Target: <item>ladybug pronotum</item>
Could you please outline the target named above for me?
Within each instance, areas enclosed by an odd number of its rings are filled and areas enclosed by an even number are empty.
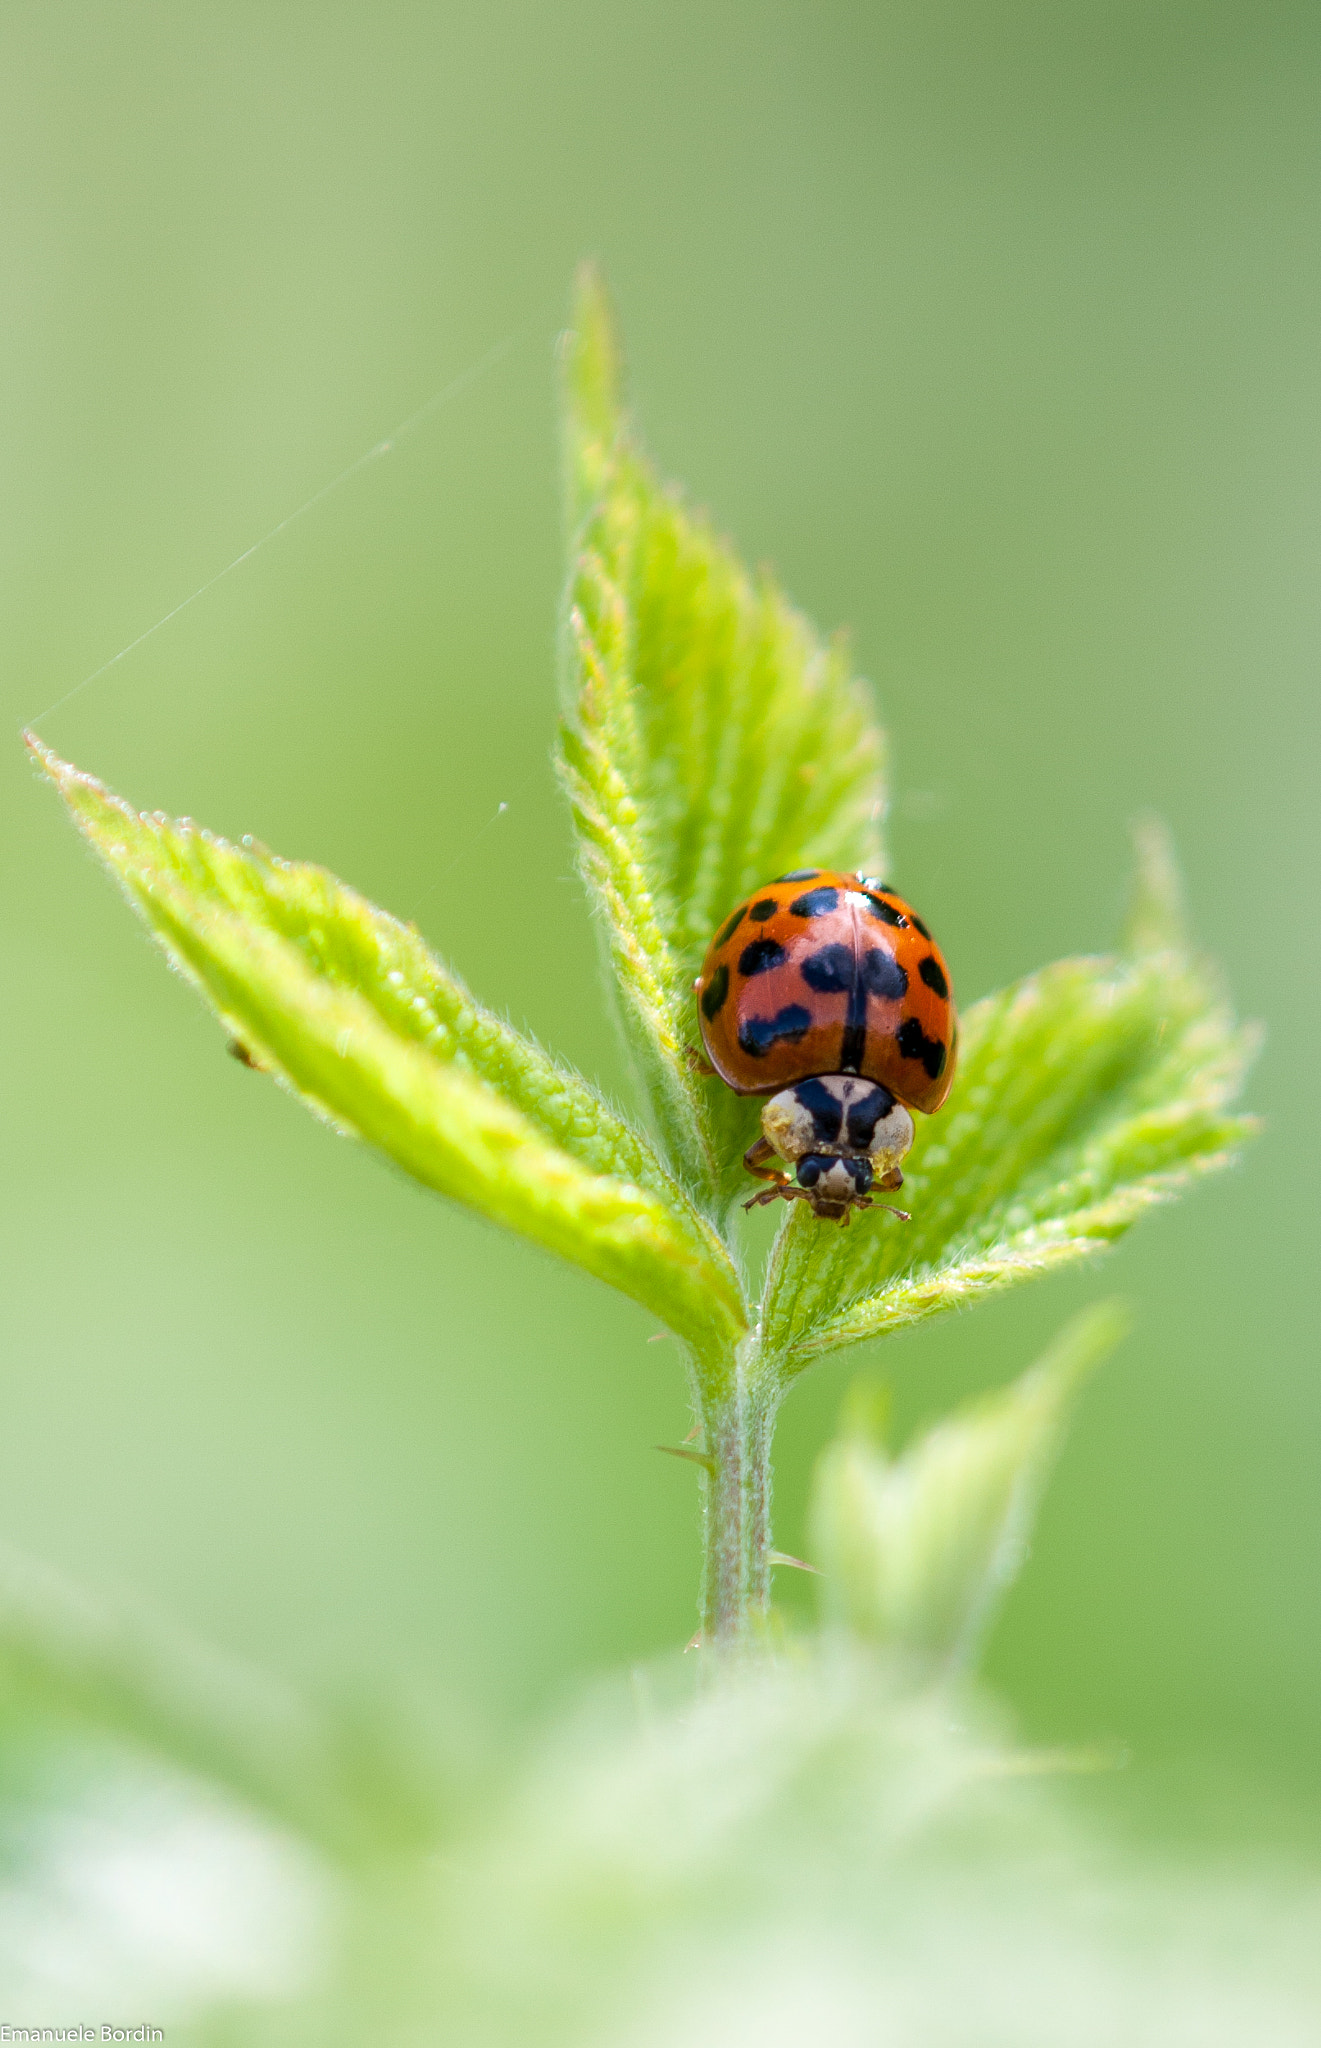
[[[803,868],[772,881],[741,904],[716,933],[695,984],[702,1040],[714,1071],[738,1094],[770,1096],[762,1111],[762,1135],[744,1155],[748,1171],[773,1183],[744,1204],[748,1208],[780,1198],[808,1200],[816,1216],[847,1223],[852,1209],[872,1207],[872,1188],[893,1191],[903,1184],[899,1163],[913,1144],[912,1110],[930,1114],[942,1107],[953,1081],[958,1031],[948,969],[924,922],[892,888],[859,874]]]

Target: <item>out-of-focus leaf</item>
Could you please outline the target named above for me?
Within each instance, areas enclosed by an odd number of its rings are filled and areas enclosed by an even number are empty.
[[[756,1110],[690,1071],[683,1054],[698,1034],[691,985],[713,930],[738,900],[764,880],[804,864],[880,870],[883,748],[866,691],[851,678],[843,644],[823,642],[768,578],[753,579],[706,521],[660,484],[631,438],[620,407],[618,353],[602,288],[590,272],[581,281],[566,367],[568,496],[576,518],[565,637],[569,696],[558,761],[578,829],[584,875],[602,919],[628,1038],[675,1168],[715,1207],[740,1185],[738,1160]]]
[[[824,1614],[859,1638],[887,1645],[943,1668],[970,1663],[998,1599],[1020,1568],[1037,1502],[1074,1397],[1086,1375],[1123,1335],[1127,1321],[1116,1304],[1103,1304],[1080,1315],[1061,1334],[1044,1358],[1014,1383],[945,1417],[892,1461],[871,1433],[849,1421],[817,1463],[811,1513],[813,1553],[820,1565]]]
[[[1150,813],[1138,819],[1133,826],[1135,868],[1124,934],[1124,951],[1133,958],[1143,958],[1154,954],[1187,952],[1188,946],[1182,879],[1172,836],[1162,820]]]
[[[415,1178],[586,1268],[645,1304],[700,1353],[723,1351],[744,1327],[739,1284],[727,1251],[650,1149],[584,1082],[479,1007],[412,931],[318,868],[231,844],[184,821],[143,815],[33,741],[31,745],[82,829],[177,967],[195,984],[245,1050],[334,1126],[379,1148]]]
[[[1255,1124],[1228,1111],[1257,1042],[1253,1031],[1238,1027],[1206,973],[1183,956],[1164,952],[1134,963],[1092,958],[1059,962],[973,1007],[964,1018],[958,1080],[944,1112],[920,1126],[905,1174],[906,1225],[877,1210],[857,1217],[848,1231],[821,1225],[799,1205],[779,1240],[764,1316],[765,1344],[787,1376],[834,1348],[904,1326],[1103,1249],[1149,1207],[1169,1199],[1191,1179],[1225,1164]]]
[[[1242,1867],[1227,1881],[1202,1865],[1174,1874],[1098,1838],[1058,1795],[1058,1775],[1098,1759],[1015,1749],[977,1696],[910,1684],[904,1661],[838,1634],[791,1657],[753,1661],[680,1703],[668,1696],[665,1671],[639,1672],[613,1715],[601,1701],[543,1749],[501,1814],[436,1868],[433,1917],[418,1928],[417,1953],[431,1972],[388,2040],[547,2048],[819,2048],[1117,2048],[1302,2048],[1309,2040],[1321,1977],[1321,1886],[1296,1868],[1259,1887]],[[384,1997],[375,1983],[355,2006],[376,2038]],[[408,1979],[395,1963],[385,1995],[403,2003]]]
[[[278,1681],[225,1657],[139,1607],[90,1595],[49,1568],[6,1548],[0,1551],[0,1703],[9,1711],[37,1715],[48,1729],[71,1727],[122,1739],[146,1755],[190,1772],[339,1857],[353,1858],[435,1833],[438,1792],[419,1756],[413,1770],[381,1731],[380,1741],[362,1720],[342,1726]]]

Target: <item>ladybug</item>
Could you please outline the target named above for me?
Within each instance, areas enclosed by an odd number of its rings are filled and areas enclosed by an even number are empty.
[[[781,1198],[805,1198],[817,1216],[848,1223],[852,1208],[871,1208],[873,1187],[889,1191],[903,1185],[899,1163],[913,1144],[912,1110],[933,1114],[948,1096],[956,1066],[957,1024],[947,967],[925,923],[895,890],[864,875],[808,868],[781,875],[741,903],[715,934],[695,984],[702,1040],[712,1069],[738,1094],[770,1096],[762,1111],[762,1135],[745,1153],[748,1171],[774,1184],[752,1196],[746,1208]]]

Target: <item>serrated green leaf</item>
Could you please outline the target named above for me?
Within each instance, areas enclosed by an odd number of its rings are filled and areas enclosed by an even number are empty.
[[[323,869],[232,844],[185,821],[143,815],[33,741],[32,748],[85,833],[178,968],[195,984],[248,1054],[338,1129],[373,1144],[415,1178],[584,1267],[642,1302],[703,1354],[724,1352],[745,1322],[738,1279],[723,1244],[641,1138],[583,1081],[480,1007],[430,953],[417,932],[380,911]]]
[[[1127,1319],[1116,1303],[1088,1309],[1066,1327],[1044,1358],[1014,1383],[945,1417],[892,1461],[866,1430],[848,1425],[821,1456],[814,1479],[811,1518],[813,1553],[821,1568],[823,1609],[828,1619],[858,1635],[942,1668],[969,1663],[997,1604],[1021,1565],[1036,1505],[1076,1393],[1087,1375],[1124,1334]]]
[[[580,512],[569,585],[566,651],[569,697],[558,762],[580,837],[584,875],[602,919],[627,1035],[671,1159],[713,1206],[735,1191],[755,1109],[690,1071],[684,1051],[698,1040],[691,984],[712,933],[728,909],[762,881],[801,864],[880,869],[883,747],[865,688],[851,678],[843,644],[823,642],[768,578],[753,579],[707,522],[661,485],[629,436],[619,401],[618,353],[600,284],[589,273],[582,282],[567,354],[567,466],[572,503]]]
[[[763,1313],[764,1342],[787,1376],[834,1348],[898,1328],[1095,1252],[1121,1235],[1144,1210],[1169,1198],[1195,1176],[1225,1164],[1254,1124],[1228,1110],[1256,1044],[1254,1032],[1237,1027],[1204,969],[1167,951],[1132,963],[1098,957],[1060,962],[973,1007],[964,1017],[959,1076],[946,1110],[921,1125],[905,1173],[906,1225],[876,1210],[858,1217],[848,1231],[820,1224],[800,1206],[780,1237]]]

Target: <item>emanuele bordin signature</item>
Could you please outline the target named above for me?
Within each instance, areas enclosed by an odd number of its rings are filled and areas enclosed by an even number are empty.
[[[143,2023],[136,2025],[117,2025],[111,2022],[62,2026],[41,2025],[31,2026],[0,2022],[0,2043],[61,2042],[161,2042],[165,2038],[163,2028]]]

